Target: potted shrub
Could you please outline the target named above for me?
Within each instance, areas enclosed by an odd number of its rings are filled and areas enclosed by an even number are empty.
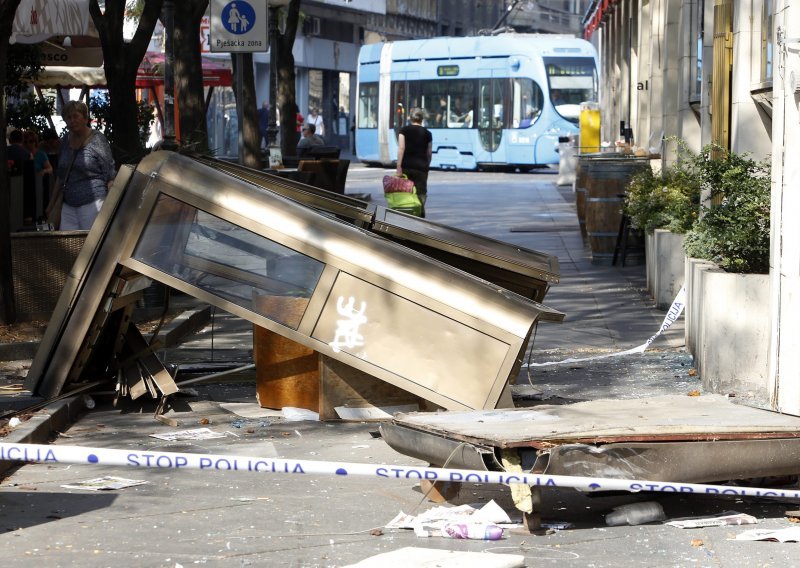
[[[756,161],[746,155],[739,155],[712,147],[706,149],[701,157],[703,186],[710,195],[709,203],[702,206],[701,218],[686,235],[685,248],[687,256],[713,262],[714,268],[694,269],[687,302],[696,336],[687,345],[692,353],[706,389],[715,392],[743,391],[764,402],[768,397],[769,309],[770,169],[769,163]]]
[[[633,227],[642,230],[645,234],[647,266],[647,286],[658,306],[664,308],[669,306],[684,282],[684,267],[683,236],[698,219],[702,180],[699,170],[703,163],[698,156],[690,152],[683,141],[678,140],[678,161],[656,173],[649,169],[644,169],[633,176],[627,191],[625,210]]]

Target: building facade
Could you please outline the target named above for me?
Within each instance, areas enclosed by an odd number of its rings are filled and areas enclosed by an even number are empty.
[[[800,350],[800,324],[795,314],[800,313],[800,224],[796,220],[800,214],[800,161],[792,155],[800,140],[800,2],[794,0],[668,0],[657,2],[647,0],[593,0],[584,17],[585,35],[599,48],[602,70],[601,118],[602,137],[610,143],[617,139],[621,122],[631,125],[634,133],[634,143],[672,160],[663,141],[671,136],[683,139],[694,152],[712,142],[738,153],[748,153],[756,159],[772,159],[769,334],[768,340],[769,360],[764,385],[774,410],[800,415]]]

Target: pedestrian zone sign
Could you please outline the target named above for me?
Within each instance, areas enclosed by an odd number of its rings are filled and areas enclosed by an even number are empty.
[[[267,17],[266,1],[260,0],[210,0],[210,48],[212,52],[263,52],[268,50]]]

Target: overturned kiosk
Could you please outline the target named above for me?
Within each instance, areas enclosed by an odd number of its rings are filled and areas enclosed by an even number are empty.
[[[518,372],[535,324],[540,320],[560,321],[564,315],[539,303],[551,283],[559,280],[557,259],[373,206],[368,203],[241,167],[159,151],[146,157],[135,169],[123,167],[69,277],[29,373],[27,388],[46,399],[61,394],[67,387],[115,378],[121,391],[140,397],[152,384],[165,396],[178,390],[173,379],[130,319],[131,308],[151,279],[205,301],[370,376],[420,397],[436,408],[467,410],[513,406],[509,387]],[[422,250],[450,260],[458,269],[418,251]],[[441,356],[457,346],[458,357]]]

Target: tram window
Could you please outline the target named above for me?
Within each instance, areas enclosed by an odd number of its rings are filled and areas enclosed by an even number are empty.
[[[405,125],[407,114],[407,109],[406,82],[393,82],[391,85],[391,105],[392,113],[390,117],[390,128],[395,129],[400,129]]]
[[[579,113],[579,105],[583,102],[597,100],[597,85],[598,81],[593,58],[577,57],[565,57],[561,58],[543,58],[548,77],[550,93],[550,98],[557,112],[563,117],[577,124]]]
[[[418,107],[424,109],[426,116],[425,125],[430,128],[472,128],[472,112],[474,104],[475,81],[469,80],[430,80],[408,82],[408,108]],[[405,100],[396,89],[395,94],[397,101]]]
[[[512,86],[512,109],[511,126],[514,128],[526,128],[532,125],[538,118],[541,113],[544,99],[542,90],[537,83],[529,79],[514,79]]]
[[[377,128],[378,124],[378,83],[365,83],[360,85],[358,102],[359,106],[358,111],[358,128]]]

